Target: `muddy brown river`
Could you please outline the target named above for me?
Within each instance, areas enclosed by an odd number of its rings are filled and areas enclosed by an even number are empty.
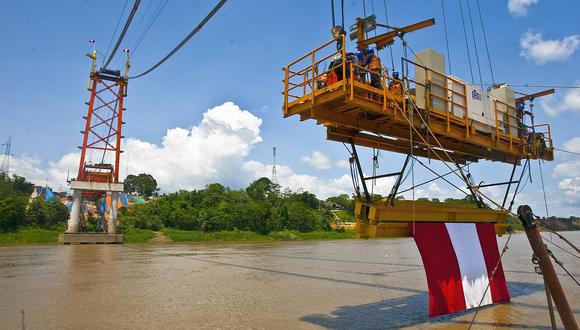
[[[201,244],[94,245],[61,246],[0,246],[0,329],[321,329],[451,328],[466,329],[474,315],[473,311],[432,319],[428,318],[427,284],[418,251],[412,239],[275,242],[236,244],[205,243]],[[502,328],[542,329],[551,327],[541,275],[536,274],[530,261],[531,253],[525,235],[514,235],[504,258],[504,266],[512,299],[512,303],[480,309],[473,326],[477,329]],[[566,290],[576,318],[580,320],[580,289],[562,270],[558,269],[562,284]],[[550,245],[556,255],[574,276],[580,279],[580,260]],[[567,232],[565,236],[580,246],[580,232]],[[554,236],[552,240],[561,245],[565,244]],[[498,241],[503,246],[505,236]]]

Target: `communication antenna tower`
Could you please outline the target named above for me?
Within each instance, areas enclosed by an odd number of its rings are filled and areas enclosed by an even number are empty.
[[[272,181],[274,184],[278,184],[277,176],[276,163],[276,147],[273,147],[273,158],[272,175]]]
[[[2,144],[5,148],[3,160],[0,168],[0,172],[8,176],[9,176],[10,167],[10,163],[11,149],[11,136],[9,136],[7,142]]]

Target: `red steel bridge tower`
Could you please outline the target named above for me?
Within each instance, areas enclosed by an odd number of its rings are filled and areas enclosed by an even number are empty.
[[[118,194],[123,191],[123,184],[119,182],[120,156],[122,152],[121,145],[124,108],[124,99],[127,95],[129,59],[129,50],[124,50],[127,57],[125,75],[123,76],[120,70],[111,70],[105,69],[95,70],[96,50],[91,53],[87,54],[92,60],[89,84],[90,97],[87,103],[88,107],[85,119],[83,134],[79,164],[76,180],[71,180],[70,186],[74,193],[74,198],[67,233],[77,233],[81,214],[82,199],[97,201],[104,196],[111,195],[107,228],[107,232],[115,235],[116,227]]]

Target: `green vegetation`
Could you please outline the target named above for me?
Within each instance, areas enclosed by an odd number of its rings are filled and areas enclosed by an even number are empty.
[[[355,218],[353,213],[345,210],[333,210],[332,212],[337,216],[344,222],[355,222],[356,219]]]
[[[285,231],[272,232],[267,235],[249,231],[238,231],[240,230],[211,232],[177,230],[165,228],[162,231],[164,235],[173,241],[178,242],[196,242],[219,241],[256,241],[279,240],[305,240],[328,239],[338,239],[355,238],[355,231],[315,231],[311,232]]]
[[[50,230],[38,228],[25,228],[12,232],[0,233],[0,244],[25,244],[42,243],[46,244],[50,243],[54,244],[58,242],[58,235],[63,232],[60,230]]]
[[[159,189],[155,180],[151,174],[142,173],[136,176],[129,174],[124,181],[124,186],[125,192],[133,193],[137,193],[143,196],[149,197],[158,193]]]
[[[10,177],[0,173],[0,232],[13,232],[25,227],[31,227],[52,230],[61,230],[69,216],[67,208],[56,200],[46,201],[40,198],[35,199],[28,203],[29,197],[33,190],[33,185],[24,178],[16,175]]]
[[[330,224],[333,218],[330,210],[312,194],[307,192],[296,193],[289,191],[279,192],[279,185],[273,184],[268,178],[261,178],[250,184],[245,190],[232,190],[216,183],[208,185],[204,190],[182,191],[165,195],[144,204],[140,204],[120,211],[120,221],[124,226],[157,231],[165,228],[188,231],[198,231],[206,233],[213,233],[227,231],[236,232],[235,237],[244,232],[250,232],[267,235],[271,232],[290,230],[305,232],[320,230],[325,231],[330,230]]]
[[[124,238],[125,242],[130,243],[143,243],[151,240],[155,237],[155,233],[151,230],[147,229],[129,228],[126,228],[124,231]]]

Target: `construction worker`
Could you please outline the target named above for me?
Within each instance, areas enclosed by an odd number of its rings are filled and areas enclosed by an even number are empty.
[[[382,67],[380,58],[375,54],[374,50],[371,49],[366,51],[365,68],[371,71],[370,85],[375,88],[382,89],[381,80]]]
[[[337,43],[337,50],[341,50],[343,45],[343,40],[342,36],[347,34],[341,26],[336,26],[331,29],[331,32],[334,39],[336,39]]]
[[[402,85],[399,77],[399,73],[395,71],[393,73],[392,79],[393,78],[389,83],[389,85],[388,89],[392,94],[397,95],[402,95]]]
[[[325,72],[320,76],[318,80],[317,89],[321,89],[327,87],[328,78],[329,78],[327,73]]]

